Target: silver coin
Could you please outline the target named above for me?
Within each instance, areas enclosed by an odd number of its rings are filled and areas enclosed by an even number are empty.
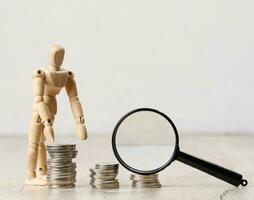
[[[69,152],[49,152],[50,157],[58,157],[62,156],[62,157],[66,156],[67,157],[71,157],[73,154],[71,151]]]
[[[65,160],[64,162],[64,160],[60,161],[62,162],[58,161],[51,160],[47,162],[48,164],[53,166],[54,165],[66,165],[70,164],[71,166],[72,162],[70,161]]]
[[[109,172],[117,172],[120,170],[116,167],[117,168],[107,167],[102,167],[98,168],[94,168],[94,170],[98,171]]]
[[[96,179],[92,179],[91,178],[90,183],[96,184],[94,185],[101,184],[110,184],[119,183],[117,179],[109,180]]]
[[[157,185],[155,186],[131,186],[134,188],[161,188],[161,185]]]
[[[75,158],[76,157],[71,156],[73,155],[68,156],[64,156],[60,155],[61,156],[50,156],[51,159],[70,159],[71,160]]]
[[[114,183],[108,184],[110,183],[105,184],[103,183],[99,184],[97,183],[89,182],[89,185],[94,186],[100,186],[105,188],[106,187],[110,188],[113,187],[119,187],[119,183]]]
[[[156,179],[142,179],[144,180],[140,179],[135,180],[137,179],[130,179],[134,182],[145,182],[143,183],[156,182],[157,180],[157,182],[160,180]]]
[[[114,162],[101,162],[99,163],[98,163],[94,166],[119,166],[119,164]]]
[[[72,153],[75,151],[73,150],[69,148],[70,149],[47,149],[48,153],[51,154],[65,154]]]
[[[161,184],[157,184],[159,185],[132,185],[133,188],[160,188],[161,186]]]
[[[50,153],[54,153],[52,154],[57,153],[55,154],[64,153],[73,153],[75,150],[76,152],[76,150],[69,148],[62,148],[56,149],[58,148],[51,148],[53,149],[48,149],[46,150]]]
[[[73,173],[77,171],[76,168],[71,167],[69,168],[49,168],[48,172],[49,174],[52,173],[59,174],[60,173],[64,174],[65,173]]]
[[[48,182],[48,185],[59,185],[57,186],[66,185],[72,185],[76,183],[73,181],[66,181],[64,182]]]
[[[62,164],[60,165],[65,165],[72,164],[72,160],[63,159],[59,160],[61,159],[58,160],[50,159],[48,160],[48,164],[54,166],[55,165]]]
[[[49,171],[62,171],[66,170],[64,171],[71,170],[75,170],[76,168],[72,166],[64,166],[58,165],[60,166],[54,165],[55,166],[49,165],[49,167],[48,165]]]
[[[99,189],[116,189],[120,187],[120,185],[119,184],[111,185],[105,184],[107,185],[99,185],[89,184],[92,188]]]
[[[52,164],[50,165],[49,166],[49,170],[54,169],[63,169],[68,168],[66,169],[70,168],[75,169],[75,167],[71,166],[73,165],[67,164],[69,165],[65,164],[60,165],[62,164],[53,164],[55,165]]]
[[[48,151],[49,156],[52,157],[62,157],[60,156],[64,157],[64,156],[69,158],[70,157],[74,156],[73,155],[72,151],[53,151],[55,152],[51,151]]]
[[[115,179],[117,175],[116,174],[114,175],[96,175],[90,174],[89,177],[90,175],[91,179],[97,179],[110,180]]]
[[[52,179],[53,180],[58,179],[61,180],[59,179],[64,180],[72,180],[77,176],[73,175],[70,175],[66,176],[47,176],[47,179]]]
[[[76,148],[76,145],[74,144],[53,144],[51,145],[47,145],[47,148]]]
[[[50,184],[60,184],[58,185],[63,184],[61,185],[66,184],[72,184],[76,182],[76,179],[72,179],[74,178],[70,179],[47,179],[49,185]]]
[[[64,174],[66,175],[62,174],[48,174],[47,177],[47,179],[54,178],[75,178],[76,176],[76,174]]]
[[[76,175],[77,172],[75,171],[48,171],[47,175],[49,176],[53,176],[60,175],[58,176],[62,175],[65,176],[72,175]]]
[[[67,159],[65,158],[56,158],[58,159],[54,158],[55,159],[50,158],[49,160],[48,158],[48,164],[53,164],[51,165],[56,164],[72,164],[73,162],[72,163],[72,158]]]
[[[61,154],[55,154],[53,155],[49,154],[49,158],[54,160],[57,159],[62,159],[73,160],[74,159],[72,154],[68,154],[65,153]]]
[[[58,169],[63,168],[70,168],[68,167],[76,168],[76,166],[73,166],[72,163],[51,163],[47,166],[49,166],[49,168],[60,168]]]
[[[75,174],[78,172],[75,170],[49,170],[47,174],[50,175],[57,175],[59,174],[62,175],[60,174],[65,175],[70,175]]]
[[[114,173],[118,173],[118,170],[108,170],[94,169],[89,169],[91,173],[94,173],[97,174],[95,173],[102,174],[104,173],[105,174],[109,173],[107,174]]]
[[[76,168],[76,163],[51,163],[50,162],[49,167],[57,167],[62,168],[71,167]]]
[[[50,155],[50,158],[53,159],[73,159],[74,157],[74,156],[70,154],[68,155],[64,155],[61,154],[57,155]]]
[[[137,181],[151,181],[158,180],[158,178],[130,178],[130,180]]]
[[[119,184],[107,185],[109,184],[105,185],[96,185],[90,184],[93,188],[102,189],[115,189],[119,188]]]
[[[89,185],[93,187],[108,188],[113,188],[121,186],[119,184],[119,183],[105,184],[97,184],[89,183]]]
[[[70,157],[65,158],[67,157],[62,158],[64,157],[62,157],[58,158],[60,157],[56,158],[53,157],[52,159],[52,156],[49,160],[48,158],[48,163],[74,163],[76,162],[72,162],[72,158]]]
[[[157,179],[150,179],[140,180],[142,179],[136,180],[134,179],[131,181],[136,182],[146,183],[155,182],[159,182],[159,180]]]
[[[147,184],[143,183],[132,183],[132,187],[141,187],[145,188],[146,187],[161,187],[161,184],[159,183],[148,183],[150,184],[146,183]]]
[[[76,180],[76,176],[50,176],[52,177],[47,176],[47,180],[50,181],[57,180],[61,181],[62,180],[67,180],[71,181]]]
[[[154,181],[144,182],[138,181],[140,182],[134,181],[133,180],[132,184],[137,185],[147,185],[151,184],[149,185],[156,184],[160,184],[160,182],[158,181]]]
[[[71,170],[69,169],[74,170],[76,169],[76,166],[68,165],[63,166],[61,165],[48,165],[50,171],[51,170],[58,170],[56,171],[63,170]]]
[[[56,175],[49,174],[51,175],[47,175],[47,179],[51,179],[52,177],[52,179],[57,178],[55,179],[60,178],[74,178],[77,176],[74,174],[65,175],[61,174],[54,174]]]
[[[58,172],[48,172],[47,175],[48,177],[59,176],[76,176],[77,173],[73,171],[64,172],[60,172],[56,171]]]
[[[136,174],[132,174],[131,173],[130,178],[138,178],[136,179],[140,178],[138,179],[144,179],[149,178],[147,179],[154,178],[158,178],[158,174],[144,175]]]
[[[159,181],[151,182],[137,182],[133,181],[132,184],[137,185],[153,185],[156,184],[154,185],[159,184],[161,183]]]
[[[92,186],[92,188],[101,189],[107,189],[108,190],[113,189],[117,189],[120,187],[118,186],[109,186],[111,187],[105,186],[107,187],[103,186]]]
[[[95,169],[118,169],[119,165],[120,164],[115,163],[103,162],[104,163],[99,163],[95,165]]]
[[[115,165],[117,166],[108,166],[104,165],[102,166],[97,165],[96,164],[95,169],[107,169],[112,170],[120,168],[118,167],[120,166]]]
[[[53,185],[51,184],[65,185],[69,184],[73,184],[76,180],[72,179],[51,179],[46,181],[48,181],[48,184]]]
[[[59,174],[66,175],[76,174],[78,172],[75,170],[49,170],[47,174],[50,175],[55,175]]]
[[[148,187],[161,187],[161,184],[132,184],[132,187],[145,187],[143,188]]]
[[[72,179],[76,178],[76,175],[74,174],[72,175],[47,175],[47,179],[71,179],[72,177]]]
[[[100,178],[100,179],[104,177],[107,178],[112,177],[113,178],[114,176],[114,179],[117,175],[117,173],[105,173],[107,174],[103,173],[95,173],[97,174],[92,173],[88,175],[92,178],[93,177]]]
[[[75,176],[73,177],[67,177],[69,178],[63,177],[53,177],[47,178],[49,182],[50,181],[71,181],[75,180]]]
[[[53,152],[51,153],[56,152],[56,153],[59,152],[72,152],[74,149],[70,147],[58,148],[60,147],[48,147],[47,150],[49,152]]]
[[[157,180],[153,181],[145,181],[147,182],[141,181],[133,181],[132,183],[137,185],[140,184],[144,184],[142,185],[148,184],[146,185],[153,184],[159,184],[161,183]]]
[[[49,153],[53,153],[66,152],[72,152],[76,150],[70,147],[62,148],[55,147],[49,148],[48,146],[47,150]]]
[[[100,170],[100,171],[97,170],[95,171],[91,169],[89,169],[90,173],[90,174],[97,175],[95,174],[100,175],[115,175],[116,174],[117,176],[118,172],[119,171],[104,171]]]
[[[71,184],[67,185],[49,185],[49,188],[52,189],[64,189],[71,188],[75,187],[75,184]]]
[[[55,170],[48,170],[48,174],[67,174],[74,173],[72,174],[76,173],[75,174],[77,173],[75,169],[67,169],[61,170],[63,169],[59,170],[53,169]]]
[[[58,149],[52,150],[54,149],[50,150],[49,149],[47,150],[49,154],[66,154],[74,152],[70,149]]]

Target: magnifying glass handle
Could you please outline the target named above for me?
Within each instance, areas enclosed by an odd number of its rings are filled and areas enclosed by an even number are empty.
[[[176,160],[186,164],[209,174],[231,184],[235,186],[239,186],[240,184],[244,186],[245,186],[248,184],[247,180],[242,179],[242,175],[230,170],[217,165],[212,163],[193,156],[186,153],[182,152],[179,151],[177,155]]]

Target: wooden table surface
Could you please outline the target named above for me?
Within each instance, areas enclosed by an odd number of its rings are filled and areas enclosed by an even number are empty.
[[[76,161],[78,166],[77,171],[77,188],[52,190],[45,187],[23,185],[25,174],[27,143],[27,137],[22,136],[2,137],[0,139],[1,174],[0,185],[0,199],[39,200],[59,199],[64,200],[69,199],[73,200],[104,199],[139,199],[169,199],[176,200],[181,199],[185,200],[190,199],[212,200],[217,199],[254,200],[254,135],[194,135],[186,134],[180,136],[180,147],[184,151],[231,169],[243,175],[247,179],[249,183],[247,187],[240,187],[236,188],[228,184],[195,169],[178,162],[175,162],[169,167],[160,173],[159,178],[162,185],[161,189],[135,189],[131,187],[131,182],[129,179],[130,172],[120,167],[118,178],[121,186],[118,190],[105,190],[93,189],[89,187],[89,168],[94,166],[96,162],[111,161],[115,161],[111,146],[111,136],[90,136],[86,142],[78,141],[75,137],[56,135],[57,143],[77,143],[78,155]]]

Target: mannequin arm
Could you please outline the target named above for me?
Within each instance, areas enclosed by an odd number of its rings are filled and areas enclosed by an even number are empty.
[[[35,109],[38,113],[39,114],[42,121],[42,123],[50,124],[51,122],[51,116],[49,110],[47,106],[43,100],[44,90],[44,81],[45,75],[43,71],[41,70],[36,70],[33,74],[33,93]]]
[[[66,84],[66,91],[69,98],[72,113],[77,124],[77,135],[80,139],[84,140],[87,138],[87,134],[86,129],[84,125],[84,117],[82,107],[78,97],[77,87],[72,73],[70,71],[69,73],[71,76],[68,80]]]
[[[51,114],[50,113],[48,107],[43,100],[44,90],[44,81],[45,75],[43,71],[42,70],[38,70],[33,73],[33,91],[34,103],[34,107],[33,109],[37,111],[41,119],[41,121],[44,125],[45,126],[44,130],[44,134],[47,140],[54,142],[54,132],[52,126]]]
[[[66,91],[69,98],[70,105],[71,107],[72,113],[77,124],[84,124],[84,120],[82,107],[78,97],[78,95],[76,83],[73,77],[70,77],[67,82],[66,85]]]

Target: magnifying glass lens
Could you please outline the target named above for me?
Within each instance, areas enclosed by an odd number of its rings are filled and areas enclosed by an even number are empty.
[[[122,161],[130,168],[140,171],[143,173],[155,171],[168,163],[173,157],[174,152],[176,144],[176,136],[173,128],[167,119],[160,114],[155,112],[149,111],[141,111],[130,114],[122,120],[117,130],[116,139],[116,149]]]

